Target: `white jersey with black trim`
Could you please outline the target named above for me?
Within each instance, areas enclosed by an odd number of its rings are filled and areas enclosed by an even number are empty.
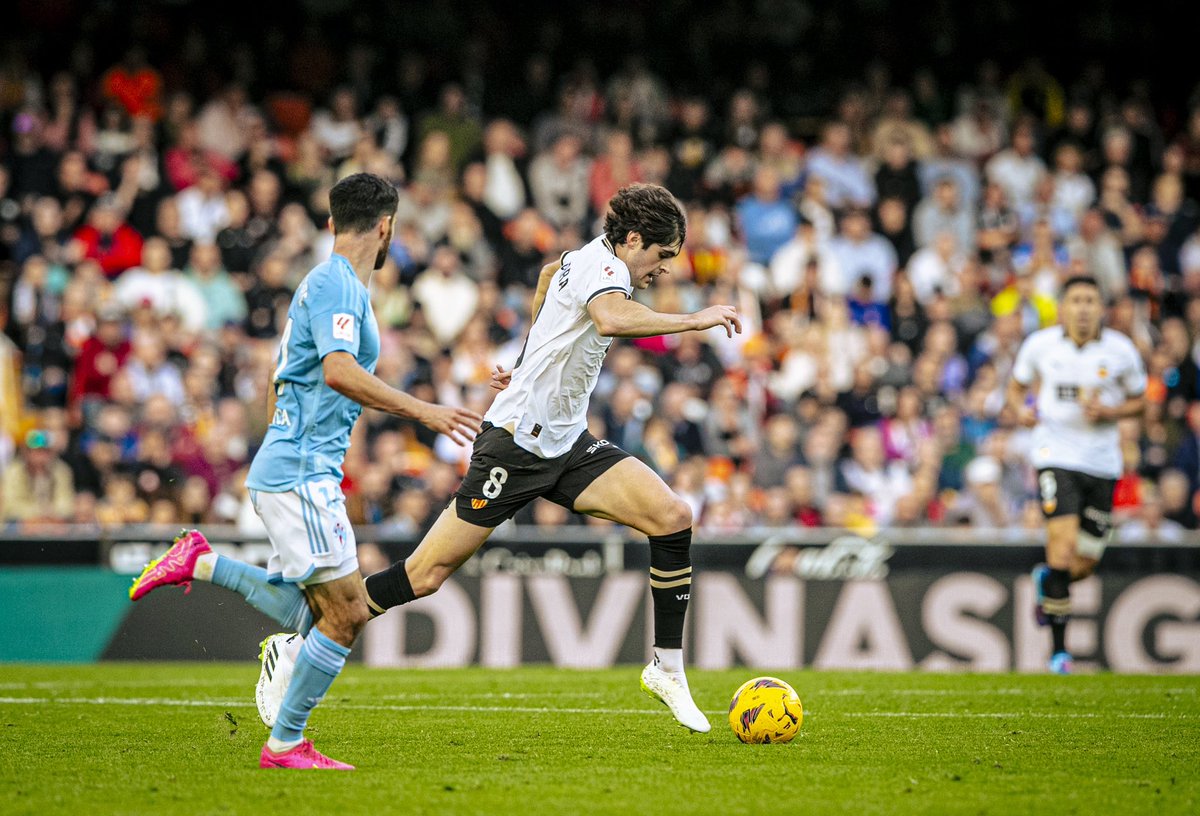
[[[543,458],[555,458],[568,452],[587,426],[587,408],[612,339],[600,335],[586,308],[595,297],[616,291],[631,298],[632,286],[628,268],[603,235],[577,250],[564,253],[561,267],[552,280],[543,303],[532,324],[508,388],[499,394],[485,415],[485,420],[511,433],[517,445]]]
[[[1033,433],[1032,463],[1036,468],[1057,467],[1107,479],[1118,479],[1123,473],[1123,463],[1117,422],[1091,423],[1084,417],[1083,405],[1096,395],[1103,406],[1114,407],[1145,392],[1147,377],[1140,353],[1127,336],[1112,329],[1102,329],[1100,336],[1080,347],[1067,336],[1063,327],[1055,326],[1035,332],[1025,339],[1017,355],[1013,369],[1013,379],[1027,387],[1039,380],[1036,403],[1038,421]]]

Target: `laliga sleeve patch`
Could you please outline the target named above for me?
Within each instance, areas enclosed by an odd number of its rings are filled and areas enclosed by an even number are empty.
[[[336,313],[332,315],[332,337],[350,342],[354,341],[354,325],[355,319],[353,315],[345,313]]]

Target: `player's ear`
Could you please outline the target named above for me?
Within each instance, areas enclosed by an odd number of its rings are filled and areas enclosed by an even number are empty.
[[[629,231],[627,234],[625,243],[628,249],[633,250],[642,248],[642,238],[639,232],[635,231]]]
[[[332,216],[330,216],[327,221],[327,228],[329,232],[336,235],[336,230]]]

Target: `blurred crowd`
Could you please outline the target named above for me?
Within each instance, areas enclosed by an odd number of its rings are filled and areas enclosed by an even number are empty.
[[[687,244],[668,275],[637,296],[659,311],[692,312],[714,302],[737,305],[747,330],[730,341],[719,331],[616,343],[591,404],[593,432],[640,456],[689,501],[701,530],[719,535],[779,526],[832,526],[867,532],[890,526],[1038,527],[1042,524],[1028,458],[1029,437],[1002,409],[1015,350],[1029,332],[1055,323],[1058,283],[1083,271],[1098,278],[1109,305],[1108,324],[1130,336],[1145,357],[1151,383],[1146,420],[1121,423],[1126,473],[1116,492],[1121,537],[1175,537],[1197,527],[1200,485],[1200,98],[1170,123],[1138,92],[1119,97],[1085,78],[1067,87],[1034,61],[1004,71],[989,62],[963,87],[945,88],[929,70],[902,84],[875,70],[849,84],[820,120],[776,118],[763,94],[747,86],[719,98],[676,87],[634,58],[609,77],[583,68],[556,76],[532,59],[530,94],[494,114],[457,82],[444,83],[420,109],[402,95],[341,86],[314,101],[300,92],[257,97],[235,81],[203,97],[174,89],[136,47],[117,63],[89,74],[6,70],[0,82],[0,520],[9,525],[229,522],[257,530],[242,479],[266,427],[265,397],[290,296],[309,268],[328,257],[327,193],[339,177],[365,170],[391,178],[401,192],[394,243],[371,288],[382,337],[379,377],[426,400],[486,409],[493,365],[513,366],[528,328],[532,290],[542,263],[591,240],[613,192],[634,180],[664,184],[687,205]],[[408,535],[424,530],[455,490],[470,452],[411,423],[369,411],[354,432],[344,484],[352,520]],[[517,516],[517,525],[586,523],[543,501]]]

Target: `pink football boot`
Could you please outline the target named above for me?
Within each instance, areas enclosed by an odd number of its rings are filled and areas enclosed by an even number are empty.
[[[185,593],[189,592],[197,558],[213,551],[205,538],[198,530],[181,531],[175,539],[171,547],[164,555],[148,564],[140,575],[134,581],[129,591],[130,600],[136,601],[154,589],[166,585],[184,585]]]
[[[260,768],[354,770],[354,766],[327,757],[317,751],[310,740],[304,740],[294,748],[280,753],[274,753],[264,744],[260,758]]]

